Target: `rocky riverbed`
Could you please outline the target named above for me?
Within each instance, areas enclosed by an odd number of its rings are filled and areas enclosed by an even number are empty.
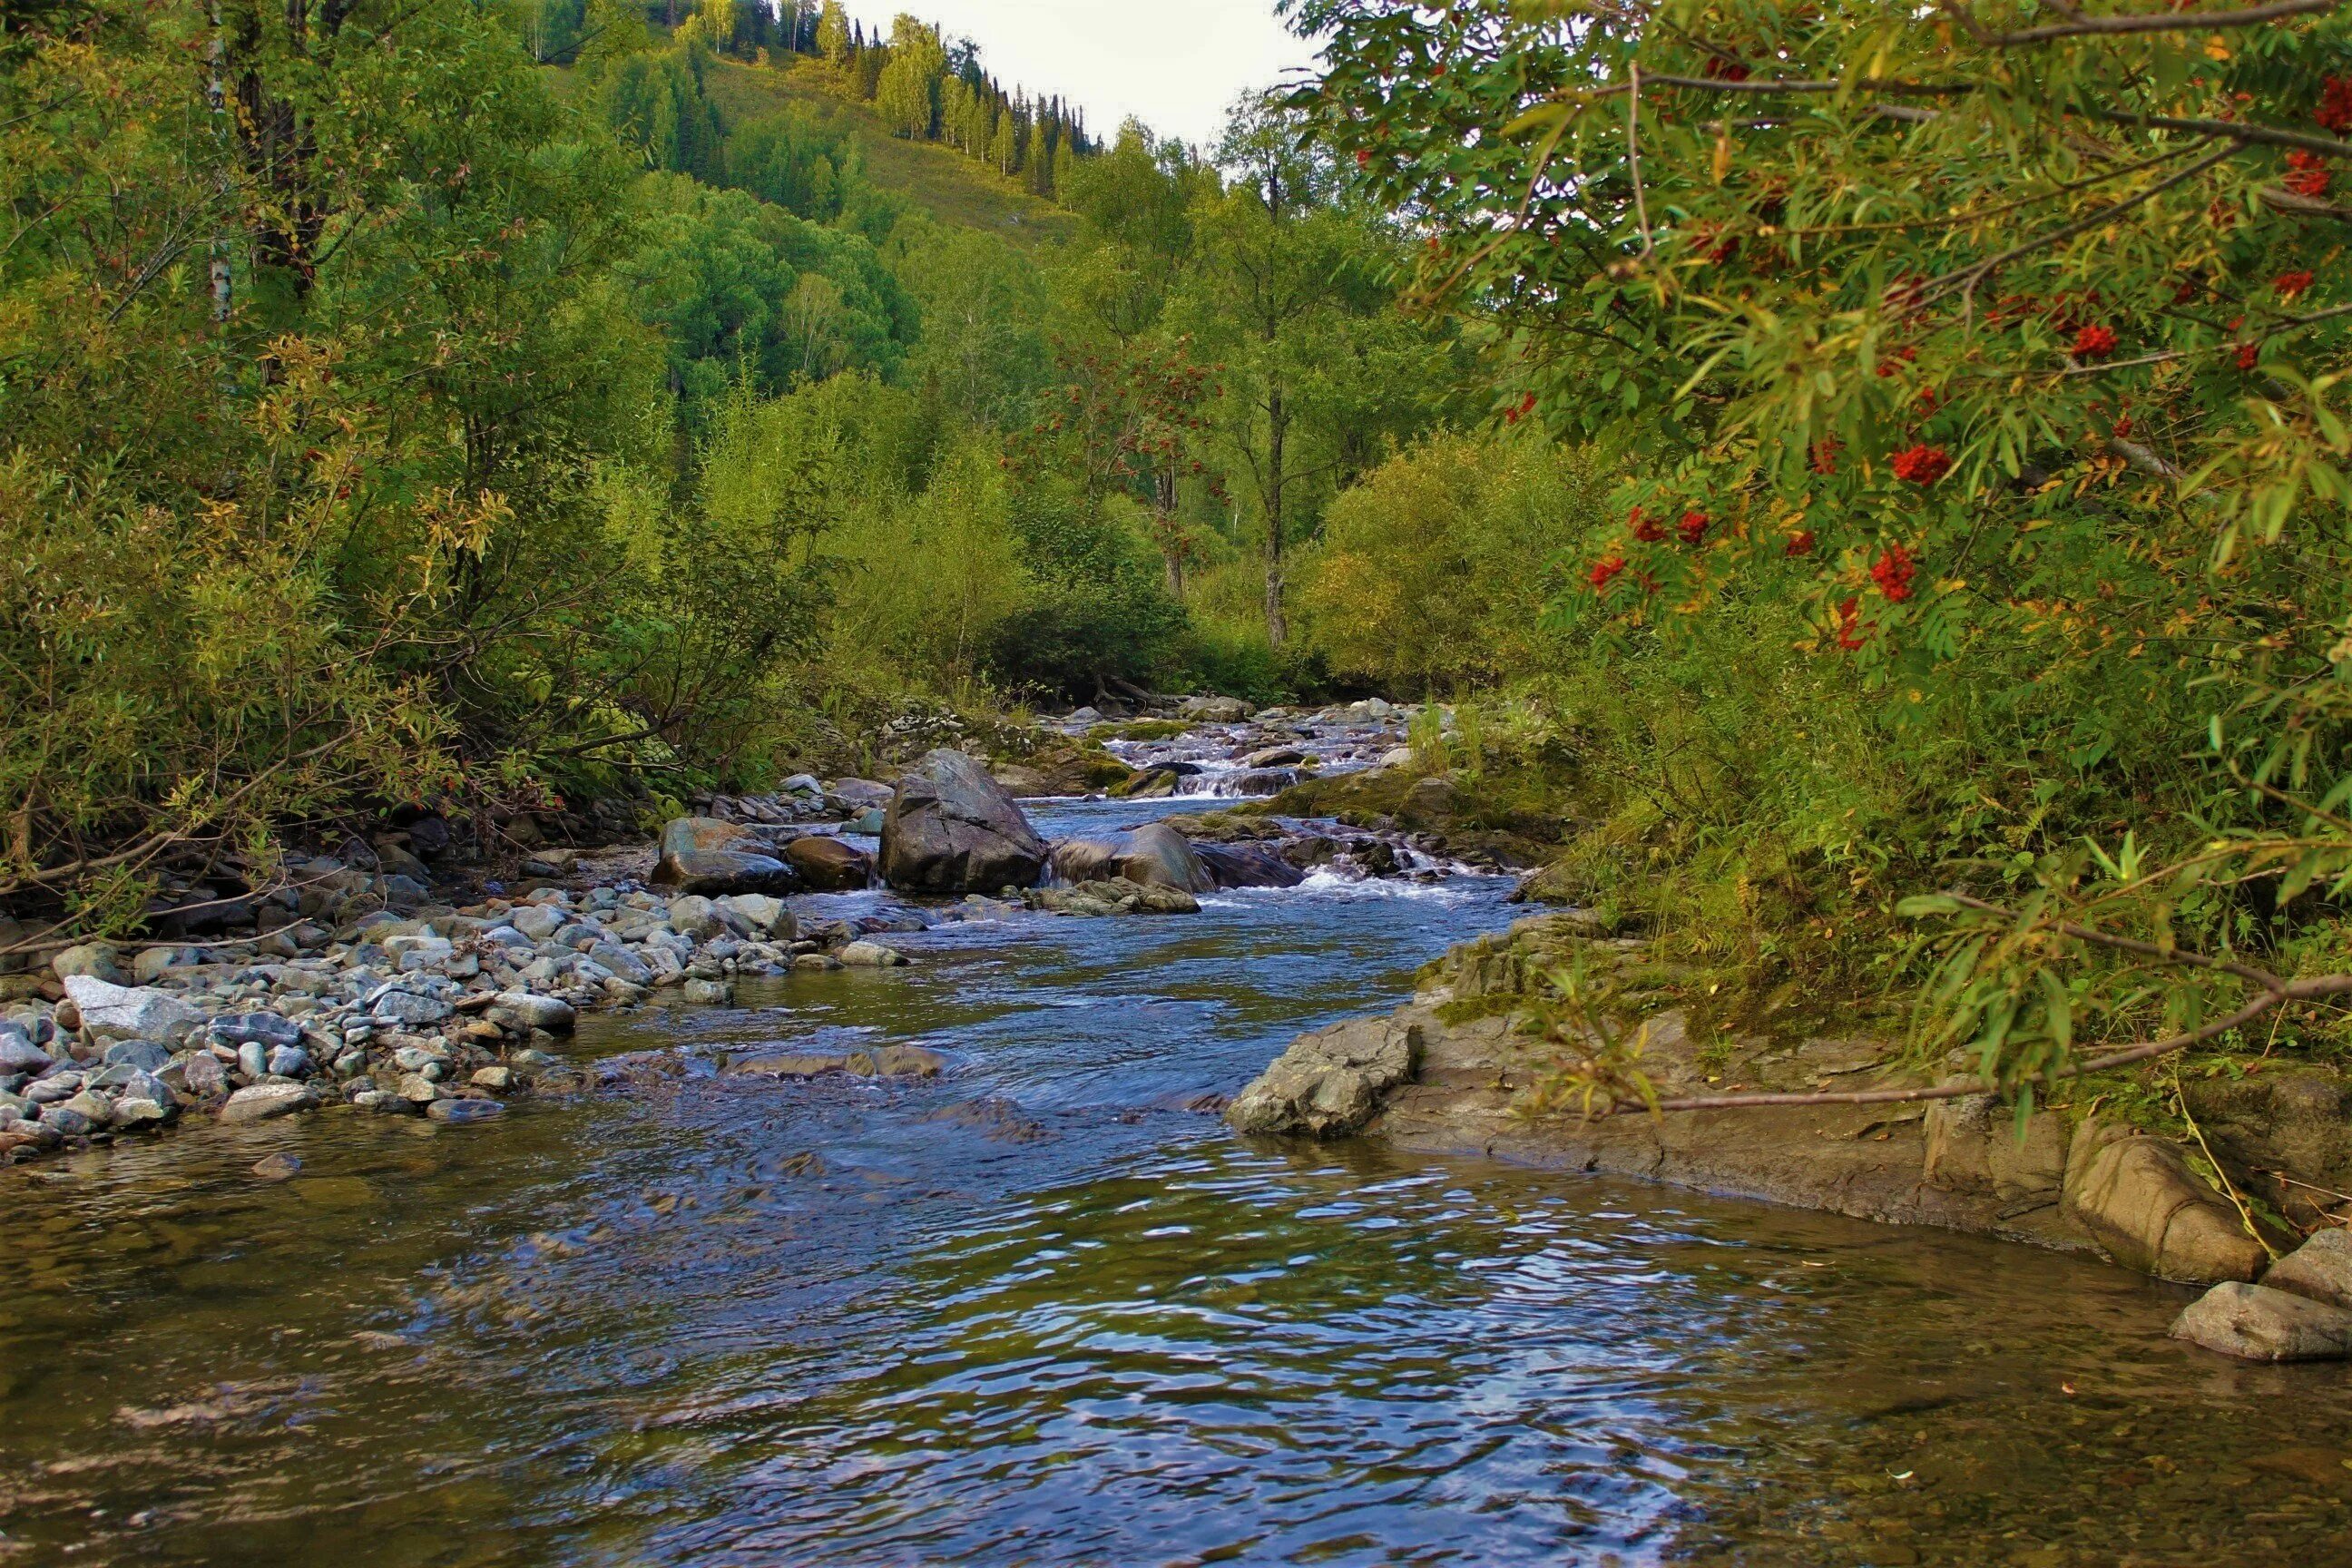
[[[794,777],[772,796],[709,799],[647,842],[537,850],[523,857],[518,886],[463,874],[443,880],[415,850],[446,849],[450,835],[424,819],[345,859],[319,856],[289,864],[283,884],[230,899],[257,926],[249,938],[73,946],[7,981],[13,997],[0,1015],[0,1155],[18,1161],[156,1131],[190,1118],[246,1124],[334,1106],[448,1121],[491,1119],[517,1096],[575,1091],[584,1079],[562,1047],[583,1012],[635,1010],[660,995],[688,1005],[724,1005],[740,980],[803,970],[904,963],[888,934],[1029,910],[1072,917],[1196,913],[1199,896],[1229,888],[1296,887],[1309,878],[1438,877],[1450,863],[1426,847],[1433,836],[1396,826],[1209,815],[1047,842],[1033,830],[1014,797],[1035,784],[1028,769],[936,747],[888,781]],[[1168,780],[1207,781],[1210,764],[1172,759],[1214,756],[1232,776],[1281,740],[1336,773],[1392,763],[1408,712],[1377,701],[1311,714],[1248,711],[1229,699],[1200,699],[1141,742],[1119,738],[1125,726],[1082,710],[1057,728],[1135,752],[1124,793],[1164,797]],[[899,898],[879,910],[803,923],[793,902],[882,885]]]

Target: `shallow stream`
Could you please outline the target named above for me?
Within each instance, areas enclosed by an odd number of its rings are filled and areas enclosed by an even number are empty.
[[[1186,1104],[1244,1082],[1302,1028],[1401,1001],[1419,963],[1511,917],[1499,879],[1217,894],[1200,916],[955,924],[901,941],[917,965],[747,984],[731,1011],[647,1013],[584,1028],[579,1051],[918,1040],[951,1053],[957,1071],[919,1087],[775,1083],[688,1072],[668,1087],[538,1104],[474,1127],[334,1113],[232,1132],[205,1129],[0,1173],[0,1562],[393,1565],[1456,1563],[2025,1564],[2352,1563],[2352,1374],[2341,1367],[2242,1368],[2164,1338],[2185,1294],[2086,1260],[1601,1179],[1340,1147],[1250,1145]],[[1050,835],[1172,806],[1053,807],[1037,814]],[[289,1182],[250,1173],[276,1152],[304,1162]]]

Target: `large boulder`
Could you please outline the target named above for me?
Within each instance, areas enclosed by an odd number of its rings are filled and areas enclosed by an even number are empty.
[[[783,858],[805,888],[813,891],[858,891],[869,887],[873,877],[873,859],[866,852],[836,837],[818,835],[797,838],[783,847]]]
[[[177,994],[159,989],[121,986],[89,975],[66,976],[63,985],[79,1013],[82,1027],[92,1038],[105,1040],[141,1038],[176,1044],[203,1023],[204,1014]]]
[[[2352,1358],[2352,1311],[2263,1286],[2231,1281],[2219,1284],[2182,1312],[2171,1330],[2172,1335],[2217,1352],[2255,1361],[2274,1362]]]
[[[658,843],[658,858],[650,881],[686,895],[718,896],[750,893],[778,894],[792,890],[797,879],[789,866],[766,852],[742,826],[711,817],[683,817],[666,825]]]
[[[2115,1261],[2127,1268],[2177,1282],[2199,1284],[2252,1280],[2268,1262],[2265,1248],[2249,1233],[2236,1209],[2192,1173],[2178,1145],[2118,1123],[2091,1120],[2078,1128],[2069,1147],[2063,1191],[2064,1209]]]
[[[1238,1131],[1252,1133],[1303,1132],[1317,1137],[1335,1137],[1359,1130],[1378,1110],[1381,1095],[1412,1076],[1422,1047],[1422,1026],[1391,1016],[1352,1020],[1299,1037],[1228,1107],[1224,1119]]]
[[[1212,890],[1219,885],[1207,868],[1200,847],[1166,824],[1153,823],[1126,833],[1061,840],[1053,847],[1048,862],[1055,880],[1076,886],[1095,882],[1121,880],[1196,893]]]
[[[881,837],[880,873],[892,888],[913,892],[959,893],[1034,886],[1045,868],[1048,849],[1018,807],[978,761],[961,752],[941,748],[929,752],[902,777],[887,814]]]
[[[1174,829],[1162,823],[1152,823],[1129,832],[1119,865],[1120,872],[1128,880],[1196,893],[1213,890],[1217,885],[1191,842]]]

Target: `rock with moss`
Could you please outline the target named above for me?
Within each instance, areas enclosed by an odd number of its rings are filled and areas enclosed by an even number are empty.
[[[1360,1131],[1380,1108],[1381,1096],[1413,1076],[1423,1046],[1423,1026],[1417,1021],[1390,1017],[1352,1020],[1300,1037],[1227,1107],[1224,1119],[1240,1132],[1263,1134],[1301,1133],[1320,1139],[1339,1136]]]

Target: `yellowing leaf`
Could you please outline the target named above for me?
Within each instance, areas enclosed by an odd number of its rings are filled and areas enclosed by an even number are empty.
[[[2207,58],[2219,62],[2230,60],[2232,52],[2224,39],[2219,34],[2209,37],[2204,46],[2203,51]]]

